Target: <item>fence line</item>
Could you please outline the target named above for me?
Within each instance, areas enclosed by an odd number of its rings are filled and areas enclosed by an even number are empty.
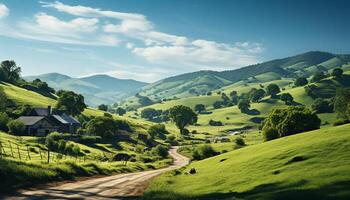
[[[0,139],[0,158],[9,157],[16,160],[38,160],[43,161],[48,163],[53,162],[57,162],[65,160],[73,159],[77,162],[86,162],[87,158],[86,157],[88,156],[75,156],[69,155],[53,152],[47,149],[45,149],[39,148],[39,152],[32,152],[28,145],[24,148],[20,147],[20,145],[16,143],[11,142],[10,140],[6,141],[1,141]],[[15,146],[16,148],[13,147]]]

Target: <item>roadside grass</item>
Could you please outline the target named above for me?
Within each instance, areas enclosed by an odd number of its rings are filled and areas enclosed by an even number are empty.
[[[350,124],[336,127],[327,127],[322,129],[282,138],[256,145],[246,147],[200,161],[194,162],[188,166],[182,169],[182,173],[177,175],[171,172],[161,176],[153,181],[145,194],[144,199],[345,199],[350,199],[350,133],[349,135]],[[193,175],[186,173],[190,168],[195,168],[197,173]]]

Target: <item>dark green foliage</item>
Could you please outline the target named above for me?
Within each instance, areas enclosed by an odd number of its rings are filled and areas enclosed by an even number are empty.
[[[16,83],[20,78],[21,68],[16,65],[15,61],[11,60],[6,60],[2,62],[1,63],[1,75],[3,79],[3,81],[11,83]]]
[[[343,125],[349,123],[350,123],[350,120],[341,118],[339,119],[337,119],[333,124],[333,126],[338,126]]]
[[[205,145],[198,147],[193,151],[192,156],[193,160],[200,160],[214,156],[218,155],[219,153],[214,150],[212,146],[205,144]]]
[[[246,99],[241,99],[238,103],[238,107],[242,113],[245,113],[249,111],[250,106],[250,102]]]
[[[214,126],[222,126],[223,125],[221,121],[216,121],[211,119],[210,121],[209,119],[209,125]]]
[[[343,75],[343,70],[340,68],[335,68],[334,70],[333,68],[331,75],[336,78],[341,78]]]
[[[158,145],[152,149],[152,153],[155,155],[160,156],[162,158],[166,158],[168,155],[168,148],[162,145]]]
[[[144,106],[152,105],[153,103],[153,101],[149,98],[145,96],[142,96],[138,94],[135,96],[138,97],[138,101],[141,105],[141,106],[145,107]]]
[[[273,84],[269,84],[267,87],[266,91],[267,95],[269,95],[272,97],[270,98],[275,98],[280,91],[280,89],[278,85],[271,83]]]
[[[230,94],[231,100],[234,105],[236,105],[238,102],[238,95],[237,91],[231,91]]]
[[[274,128],[266,128],[263,132],[264,141],[267,141],[276,139],[280,137],[278,131]]]
[[[334,102],[334,111],[337,112],[338,116],[341,118],[345,119],[349,119],[350,117],[350,88],[339,88],[337,91],[336,96]]]
[[[198,118],[197,119],[197,114],[190,108],[186,106],[181,105],[177,105],[169,109],[169,117],[174,121],[176,125],[179,129],[181,134],[183,134],[183,129],[184,131],[185,126],[196,123]]]
[[[308,80],[304,77],[300,77],[296,79],[294,83],[294,84],[296,87],[303,86],[307,85],[308,84]]]
[[[213,103],[213,108],[216,109],[222,108],[225,104],[225,103],[221,101],[217,101]]]
[[[197,104],[196,106],[195,104],[195,111],[199,113],[203,112],[204,110],[205,112],[206,107],[205,109],[205,105],[201,104]]]
[[[317,90],[317,86],[314,84],[310,84],[312,85],[305,86],[305,89],[304,87],[306,94],[307,92],[307,95],[314,99],[318,97]]]
[[[18,135],[23,135],[25,132],[25,126],[21,121],[17,120],[10,120],[7,124],[8,129],[11,134]]]
[[[57,106],[58,110],[59,109],[65,110],[68,114],[75,116],[78,115],[82,112],[83,112],[86,107],[87,107],[84,101],[84,97],[82,95],[74,93],[75,92],[69,91],[62,91],[58,99]]]
[[[166,135],[170,133],[166,130],[166,128],[164,124],[154,124],[156,125],[152,125],[148,130],[149,135],[153,138],[157,137],[161,138],[165,138],[165,134]]]
[[[6,113],[0,113],[0,131],[2,131],[7,132],[8,130],[8,129],[7,125],[10,120],[10,119]]]
[[[318,72],[314,72],[316,73],[312,76],[311,81],[312,82],[318,82],[323,79],[327,77],[324,73],[325,72],[320,71],[316,71]]]
[[[108,106],[104,104],[102,104],[98,106],[98,110],[105,111],[106,111],[108,110]]]
[[[260,102],[260,101],[265,95],[265,91],[262,89],[257,89],[253,88],[249,93],[250,100],[253,102]]]
[[[243,138],[241,137],[236,137],[235,141],[236,145],[243,146],[245,145],[245,142]]]
[[[4,91],[3,92],[3,88],[0,88],[0,112],[5,112],[8,104],[8,100],[6,95]]]
[[[38,88],[38,90],[45,93],[45,92],[48,93],[55,93],[55,90],[53,88],[49,87],[47,83],[40,80],[40,79],[36,79],[32,81],[32,85]]]
[[[293,96],[289,93],[284,93],[280,95],[280,100],[284,101],[286,105],[291,105],[294,101],[294,100]]]
[[[316,112],[317,113],[329,113],[333,112],[333,106],[330,101],[323,99],[319,98],[315,100],[311,106],[312,110]]]
[[[290,107],[279,109],[274,109],[269,115],[264,122],[263,131],[266,136],[268,132],[273,133],[273,131],[277,131],[280,137],[282,137],[290,135],[312,130],[319,129],[321,121],[316,114],[311,112],[310,110],[305,107],[301,106],[290,106]]]
[[[146,108],[142,110],[141,113],[141,117],[148,120],[152,120],[157,117],[159,117],[162,113],[162,111],[161,110],[157,110],[152,108]]]
[[[224,93],[221,94],[221,99],[223,100],[224,104],[227,104],[230,100],[228,96]]]
[[[114,119],[107,117],[96,117],[89,122],[87,123],[86,128],[87,133],[94,135],[100,136],[103,138],[105,138],[110,137],[115,135],[119,128],[117,123]]]
[[[119,116],[123,116],[126,112],[126,110],[120,107],[119,106],[116,110],[116,112]]]

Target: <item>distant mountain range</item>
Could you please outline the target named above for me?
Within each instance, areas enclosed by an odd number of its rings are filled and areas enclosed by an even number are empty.
[[[134,96],[137,92],[154,100],[159,100],[164,98],[183,97],[198,95],[203,94],[230,84],[257,76],[263,77],[268,80],[275,80],[284,77],[311,76],[315,71],[326,71],[338,67],[350,64],[350,55],[338,55],[325,52],[315,51],[309,52],[290,57],[270,61],[248,66],[233,70],[221,71],[200,71],[188,73],[166,78],[150,84],[130,79],[120,79],[105,75],[97,75],[81,78],[73,78],[62,74],[52,73],[35,76],[23,77],[29,81],[38,78],[46,82],[52,87],[56,89],[63,89],[75,91],[84,95],[87,103],[91,106],[96,106],[103,103],[110,104],[122,101],[126,104],[130,104],[130,97],[134,98],[133,102],[137,101]]]
[[[73,78],[66,75],[61,74],[57,73],[50,73],[34,76],[28,76],[23,78],[26,80],[31,81],[37,78],[48,83],[50,87],[57,89],[71,90],[84,95],[86,103],[90,106],[96,106],[100,104],[112,104],[117,102],[123,99],[134,95],[139,92],[142,87],[147,85],[147,83],[134,80],[130,79],[120,79],[116,78],[106,75],[96,75],[80,78]]]

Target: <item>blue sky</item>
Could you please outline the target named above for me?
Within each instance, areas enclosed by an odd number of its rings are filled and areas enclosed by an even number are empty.
[[[31,75],[52,72],[57,72],[76,77],[102,73],[125,79],[130,78],[143,81],[152,82],[168,76],[205,69],[214,70],[223,70],[239,68],[250,64],[293,55],[313,50],[318,50],[341,54],[350,53],[350,29],[348,12],[350,8],[350,2],[345,0],[314,1],[310,0],[273,0],[269,1],[235,0],[220,1],[208,0],[180,0],[176,1],[162,0],[106,0],[62,1],[0,0],[0,60],[13,59],[22,67],[22,75]]]

